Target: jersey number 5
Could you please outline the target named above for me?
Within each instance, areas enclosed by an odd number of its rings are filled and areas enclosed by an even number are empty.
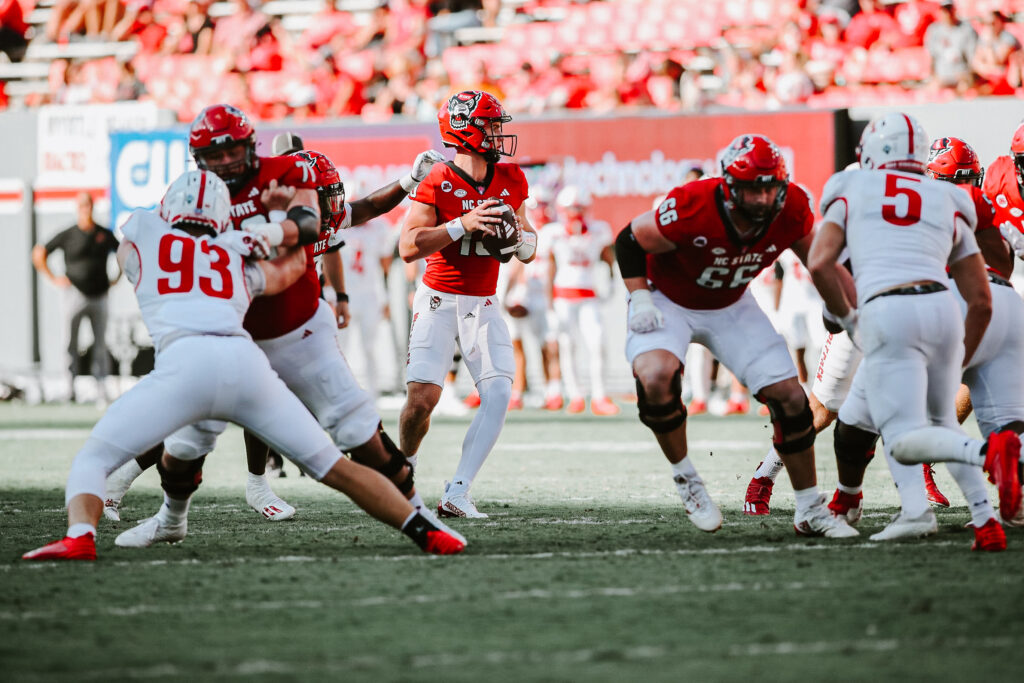
[[[899,183],[919,183],[918,179],[892,174],[886,174],[885,197],[894,201],[884,203],[882,207],[882,216],[884,220],[892,224],[904,227],[912,225],[920,221],[922,205],[921,195],[912,187],[901,187]],[[898,197],[905,197],[905,211],[901,213],[897,213],[898,207],[904,204]]]
[[[172,234],[166,234],[160,239],[158,255],[158,265],[161,272],[178,277],[160,277],[157,281],[157,294],[187,293],[195,287],[195,258],[196,240]],[[214,278],[202,276],[198,278],[199,289],[210,297],[229,299],[233,296],[233,280],[229,269],[230,255],[220,246],[212,246],[205,240],[200,242],[200,250],[205,254],[211,254],[210,268],[219,276],[219,287],[215,285]],[[175,245],[180,245],[180,249],[175,249]]]

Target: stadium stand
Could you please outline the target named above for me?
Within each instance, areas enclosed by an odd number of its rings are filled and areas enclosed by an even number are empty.
[[[500,95],[513,113],[585,108],[594,111],[653,106],[664,110],[691,111],[719,107],[770,109],[784,106],[839,107],[852,104],[930,102],[991,94],[1023,96],[1024,0],[860,0],[859,4],[813,0],[619,0],[597,1],[535,0],[245,0],[0,0],[0,86],[0,107],[142,99],[174,110],[186,122],[209,100],[229,101],[263,119],[359,116],[374,122],[398,115],[432,118],[440,100],[453,88],[478,87]],[[19,52],[18,35],[31,39]]]

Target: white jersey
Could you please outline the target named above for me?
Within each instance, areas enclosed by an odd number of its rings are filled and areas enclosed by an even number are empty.
[[[876,293],[905,283],[924,280],[945,282],[946,266],[979,251],[974,236],[977,220],[976,211],[971,196],[956,185],[905,172],[878,170],[851,170],[834,174],[825,185],[821,206],[825,220],[837,224],[845,230],[858,296],[858,307]]]
[[[344,266],[345,286],[351,297],[372,297],[376,299],[383,298],[384,275],[382,270],[381,259],[391,256],[393,246],[390,236],[388,223],[381,219],[374,219],[364,224],[345,229],[341,235],[346,245],[340,250]]]
[[[253,297],[261,294],[266,284],[262,269],[244,260],[252,252],[247,237],[243,232],[230,231],[213,238],[206,236],[194,237],[183,231],[175,230],[154,212],[136,210],[122,228],[124,238],[133,248],[124,265],[125,276],[134,286],[144,321],[159,352],[174,338],[199,334],[250,337],[241,324]]]
[[[601,252],[613,242],[610,226],[604,221],[588,221],[583,232],[579,234],[570,234],[561,224],[555,223],[545,229],[545,236],[550,237],[551,257],[555,260],[554,297],[559,298],[589,298],[597,295],[597,283],[595,265],[601,261]]]

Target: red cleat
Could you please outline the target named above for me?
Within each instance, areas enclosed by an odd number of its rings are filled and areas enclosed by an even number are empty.
[[[547,398],[544,405],[544,410],[555,411],[560,411],[563,407],[564,403],[561,395],[552,395]]]
[[[602,397],[600,398],[595,398],[591,400],[591,410],[595,415],[602,416],[610,416],[618,414],[620,411],[619,407],[607,397]]]
[[[746,400],[735,400],[731,399],[727,401],[723,415],[747,414],[749,411],[749,402]]]
[[[91,532],[84,535],[73,538],[67,537],[26,553],[22,556],[23,560],[43,561],[48,560],[75,560],[96,561],[95,537]]]
[[[994,518],[990,518],[983,526],[974,528],[975,540],[971,547],[972,551],[977,551],[996,552],[1005,550],[1007,546],[1005,532],[999,522]]]
[[[863,493],[850,494],[837,489],[834,494],[832,501],[827,505],[835,516],[844,517],[850,525],[854,525],[858,522],[862,515],[863,509]]]
[[[934,470],[932,464],[922,464],[923,469],[927,498],[930,503],[939,507],[948,508],[950,505],[948,498],[939,490],[934,480]]]
[[[567,411],[569,413],[576,414],[585,412],[585,399],[581,397],[575,397],[570,400]]]
[[[692,416],[706,414],[708,410],[706,401],[700,400],[692,400],[687,407],[687,411],[688,415]]]
[[[524,406],[523,400],[521,396],[512,396],[509,401],[508,410],[522,410]]]
[[[437,555],[449,555],[461,553],[465,548],[465,543],[445,532],[440,530],[427,531],[427,542],[424,548],[424,552]]]
[[[768,477],[752,478],[749,484],[746,492],[743,510],[745,515],[757,516],[770,515],[770,502],[774,481]]]
[[[477,390],[475,388],[463,401],[464,405],[469,408],[478,408],[480,405],[480,396]]]
[[[990,482],[994,483],[998,488],[1000,516],[1004,519],[1013,519],[1021,507],[1021,488],[1018,472],[1021,444],[1018,435],[1010,429],[989,435],[984,471],[988,473]]]

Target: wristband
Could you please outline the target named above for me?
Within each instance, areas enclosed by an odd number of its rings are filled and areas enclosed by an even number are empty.
[[[270,246],[274,247],[278,246],[282,243],[284,235],[282,226],[276,222],[258,223],[245,226],[245,229],[251,232],[265,236]]]
[[[283,210],[269,210],[268,213],[268,218],[269,222],[277,223],[281,223],[287,219],[287,212]]]
[[[346,292],[336,292],[336,298],[337,302],[348,303],[349,301],[349,297]]]
[[[448,233],[453,241],[461,240],[465,236],[467,232],[460,217],[453,219],[445,224]]]
[[[399,179],[399,183],[402,188],[406,193],[410,193],[415,190],[418,185],[418,181],[414,180],[411,174],[407,174]]]

